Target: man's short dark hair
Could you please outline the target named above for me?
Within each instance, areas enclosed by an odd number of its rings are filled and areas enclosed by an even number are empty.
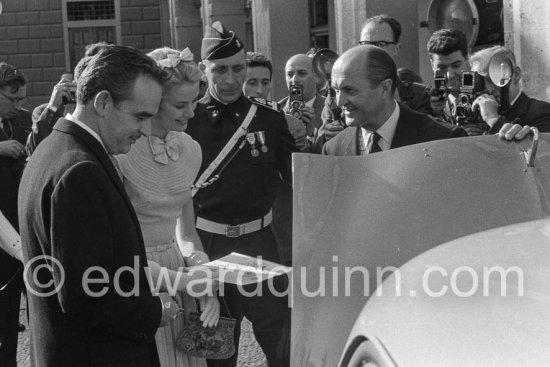
[[[390,79],[392,82],[391,94],[395,92],[397,81],[397,68],[395,63],[389,54],[381,48],[375,46],[365,45],[356,47],[363,47],[367,48],[365,62],[365,72],[366,78],[370,83],[374,87],[378,86],[383,80]]]
[[[260,53],[256,52],[247,52],[246,57],[247,68],[248,67],[265,67],[269,70],[270,74],[270,79],[271,81],[273,70],[273,69],[271,61],[264,55]]]
[[[104,47],[110,45],[106,42],[102,41],[101,42],[85,45],[85,52],[83,57],[77,64],[74,69],[74,80],[78,80],[78,79],[86,67],[91,58],[96,54]]]
[[[468,58],[468,43],[465,34],[459,30],[441,29],[432,34],[427,44],[427,51],[430,53],[446,56],[456,51],[460,51],[464,58]]]
[[[157,65],[155,61],[137,49],[132,47],[124,46],[108,45],[103,47],[93,56],[89,59],[88,64],[82,72],[77,81],[77,102],[83,104],[93,99],[96,94],[104,90],[108,91],[115,103],[125,100],[130,96],[135,82],[139,76],[145,76],[150,77],[162,84],[166,80],[167,76],[165,72]]]
[[[375,22],[379,24],[387,23],[391,27],[393,35],[393,42],[398,43],[402,32],[401,24],[394,18],[390,17],[386,14],[380,14],[367,19],[363,25],[362,29],[370,23]]]
[[[21,72],[11,65],[4,62],[0,62],[0,89],[4,89],[5,87],[9,88],[11,93],[16,93],[22,86],[26,85],[27,81],[26,77]]]

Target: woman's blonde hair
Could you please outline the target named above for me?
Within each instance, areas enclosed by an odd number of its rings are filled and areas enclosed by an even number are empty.
[[[197,65],[193,60],[193,55],[187,48],[182,51],[180,51],[167,47],[162,47],[149,52],[147,55],[157,62],[157,64],[170,76],[165,83],[165,85],[169,85],[185,83],[197,83],[201,78],[202,74]]]

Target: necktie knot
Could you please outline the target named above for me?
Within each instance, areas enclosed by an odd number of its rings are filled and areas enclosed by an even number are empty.
[[[376,132],[374,132],[370,135],[372,135],[371,141],[368,148],[368,154],[376,153],[382,151],[382,150],[379,145],[379,140],[380,142],[381,136]]]

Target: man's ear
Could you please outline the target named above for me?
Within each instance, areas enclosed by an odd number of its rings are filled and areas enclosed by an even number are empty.
[[[522,74],[521,68],[518,66],[516,66],[513,71],[513,73],[512,80],[514,84],[518,84],[520,82]]]
[[[393,83],[391,79],[388,79],[390,78],[384,80],[380,83],[380,87],[381,87],[383,92],[387,93],[389,96],[393,97],[392,88]]]
[[[112,99],[109,92],[105,90],[103,90],[96,94],[94,98],[93,104],[94,108],[98,114],[102,117],[105,115],[106,111],[111,103],[112,103]]]

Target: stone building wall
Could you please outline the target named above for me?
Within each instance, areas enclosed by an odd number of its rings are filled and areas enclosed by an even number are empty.
[[[63,28],[62,9],[62,0],[2,0],[3,11],[0,15],[0,61],[8,62],[21,70],[28,79],[27,92],[28,100],[23,107],[31,110],[39,104],[47,102],[54,85],[59,81],[61,74],[69,71],[71,66],[66,63]],[[123,45],[131,45],[146,51],[161,46],[161,30],[159,6],[159,0],[119,0],[120,6],[121,40]]]

